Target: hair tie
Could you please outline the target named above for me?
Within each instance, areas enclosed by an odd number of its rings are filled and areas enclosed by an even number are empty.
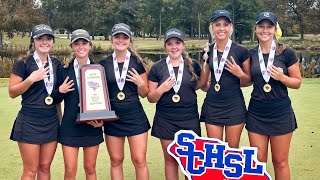
[[[277,21],[276,30],[276,34],[275,35],[277,40],[279,40],[282,36],[282,31],[278,22]]]

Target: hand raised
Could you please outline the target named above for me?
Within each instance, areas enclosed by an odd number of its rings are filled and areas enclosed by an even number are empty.
[[[59,92],[62,93],[66,93],[74,90],[74,88],[71,88],[75,85],[74,84],[73,80],[70,80],[69,82],[69,77],[70,76],[66,77],[64,81],[59,87]]]

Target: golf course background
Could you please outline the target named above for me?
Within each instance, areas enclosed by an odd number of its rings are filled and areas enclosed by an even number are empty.
[[[298,124],[298,129],[294,132],[291,144],[290,153],[291,180],[316,180],[320,179],[320,145],[317,143],[320,143],[320,79],[303,79],[302,87],[298,90],[288,90],[296,116]],[[8,94],[8,79],[0,79],[0,161],[0,179],[13,180],[20,179],[22,168],[22,164],[18,147],[16,142],[9,140],[11,129],[15,118],[20,108],[20,97],[15,99],[11,99]],[[159,140],[149,135],[148,144],[147,161],[151,180],[164,180],[164,165],[162,152]],[[98,179],[110,179],[109,172],[109,159],[105,144],[103,142],[100,146],[97,162],[97,173]],[[55,155],[51,169],[52,180],[59,180],[63,179],[64,167],[61,147],[59,144]],[[126,142],[125,152],[124,171],[126,180],[135,180],[135,175],[134,168],[131,162],[128,145]],[[145,99],[141,99],[142,103],[147,114],[150,122],[152,124],[155,108],[155,104],[151,104]],[[82,161],[82,153],[80,150],[77,179],[84,180],[85,178]],[[249,146],[247,132],[244,128],[241,139],[241,146]],[[272,165],[271,155],[269,153],[269,158],[267,166],[267,170],[274,180],[274,175]],[[205,97],[205,93],[199,90],[198,93],[198,102],[200,110]],[[246,103],[248,104],[252,87],[243,88]],[[202,136],[206,135],[204,124],[202,124]],[[185,179],[181,175],[180,180]]]

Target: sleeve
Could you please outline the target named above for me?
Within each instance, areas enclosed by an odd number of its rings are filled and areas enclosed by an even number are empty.
[[[146,72],[144,68],[142,63],[144,62],[140,62],[137,60],[136,59],[137,63],[137,69],[136,69],[139,74],[142,74]]]
[[[201,72],[201,67],[198,61],[192,60],[193,62],[192,66],[193,66],[195,74],[198,76],[200,76]]]
[[[242,47],[242,52],[241,50],[242,54],[242,58],[241,59],[242,63],[246,61],[250,56],[249,55],[249,51],[246,47]]]
[[[297,61],[298,63],[298,59],[293,49],[289,47],[287,47],[285,51],[286,51],[285,57],[286,59],[286,66],[289,67],[296,63]]]
[[[159,82],[158,76],[157,75],[157,71],[156,64],[157,64],[159,63],[154,63],[149,72],[148,79],[149,80],[155,82]]]
[[[63,101],[65,95],[64,93],[60,93],[59,90],[60,85],[63,83],[64,79],[63,70],[63,66],[61,64],[57,67],[56,78],[57,78],[57,82],[55,88],[52,92],[51,97],[53,98],[54,102],[55,103],[59,103]]]
[[[26,78],[25,75],[26,77],[26,72],[25,74],[26,68],[26,62],[22,60],[18,60],[14,63],[12,71],[12,74],[14,74],[24,79]]]

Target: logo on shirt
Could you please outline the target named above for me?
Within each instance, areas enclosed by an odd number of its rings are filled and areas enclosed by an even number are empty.
[[[170,155],[176,159],[183,173],[187,176],[189,180],[206,180],[210,179],[221,180],[233,179],[246,180],[271,180],[271,176],[266,171],[266,164],[262,163],[257,160],[257,149],[254,147],[241,147],[240,149],[230,148],[227,143],[220,141],[222,140],[211,138],[205,138],[197,136],[193,131],[181,130],[176,133],[174,141],[168,146],[167,150]]]

